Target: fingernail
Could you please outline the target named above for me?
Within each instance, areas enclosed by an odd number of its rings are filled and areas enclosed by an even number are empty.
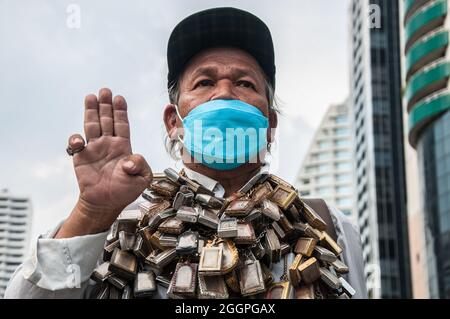
[[[124,164],[124,167],[128,169],[132,169],[134,166],[134,162],[130,161],[126,161]]]

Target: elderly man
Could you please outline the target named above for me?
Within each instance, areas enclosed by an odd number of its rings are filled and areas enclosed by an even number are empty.
[[[114,96],[109,89],[101,89],[97,95],[86,95],[84,125],[86,141],[78,133],[69,138],[68,154],[72,156],[80,192],[78,201],[68,218],[48,234],[40,236],[32,254],[15,272],[6,291],[5,298],[114,298],[147,297],[166,298],[207,297],[220,298],[253,296],[271,298],[366,298],[359,231],[338,211],[319,200],[301,200],[291,185],[268,173],[265,158],[274,137],[273,132],[277,126],[277,112],[273,101],[275,82],[274,52],[270,31],[262,21],[250,13],[232,8],[215,8],[194,14],[180,22],[172,32],[168,45],[168,83],[170,104],[165,107],[163,119],[168,134],[167,145],[169,152],[181,156],[185,168],[180,173],[167,169],[164,174],[153,174],[144,157],[132,153],[126,100],[121,96]],[[244,132],[244,143],[234,142],[237,132]],[[142,192],[145,199],[136,200]]]

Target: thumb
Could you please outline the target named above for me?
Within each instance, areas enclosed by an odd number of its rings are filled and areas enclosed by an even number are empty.
[[[136,176],[140,176],[146,179],[149,184],[153,178],[153,175],[150,167],[147,162],[142,155],[137,154],[133,154],[128,156],[123,159],[122,168],[127,174]]]

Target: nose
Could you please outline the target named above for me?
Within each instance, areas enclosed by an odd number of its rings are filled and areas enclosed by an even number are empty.
[[[220,99],[227,100],[234,100],[238,99],[235,93],[234,89],[234,85],[232,81],[227,79],[223,79],[219,81],[216,84],[213,94],[210,99],[211,100],[216,100]]]

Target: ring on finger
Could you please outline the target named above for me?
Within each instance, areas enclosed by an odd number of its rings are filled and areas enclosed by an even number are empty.
[[[73,155],[82,151],[85,147],[84,145],[80,147],[74,150],[75,149],[72,149],[69,145],[66,149],[66,151],[69,156],[73,156]]]

